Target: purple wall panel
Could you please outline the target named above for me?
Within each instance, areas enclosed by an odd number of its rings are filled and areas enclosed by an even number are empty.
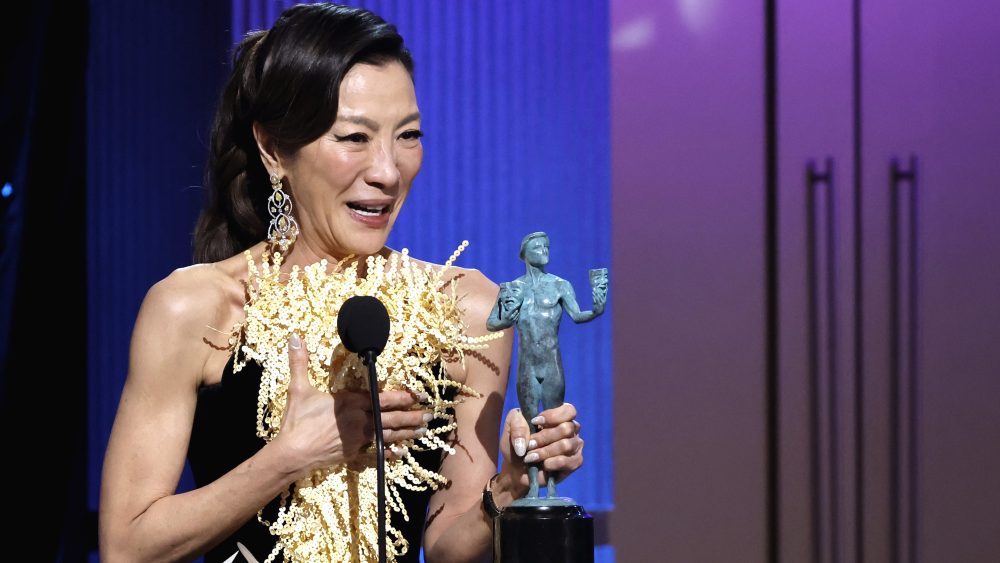
[[[856,492],[854,424],[854,237],[852,0],[829,0],[822,2],[783,2],[777,9],[778,91],[778,217],[779,371],[780,555],[783,561],[842,561],[853,552]],[[814,181],[808,181],[809,170],[813,171]]]
[[[763,6],[761,2],[663,2],[651,0],[612,1],[612,138],[614,267],[618,284],[615,321],[615,372],[616,510],[611,535],[622,561],[762,561],[765,553],[764,320],[763,59]]]
[[[976,0],[960,0],[918,3],[886,0],[862,3],[865,125],[864,195],[866,239],[866,339],[871,345],[865,361],[872,403],[871,429],[879,431],[868,447],[872,463],[868,492],[881,501],[867,517],[873,531],[868,542],[874,558],[907,561],[995,561],[1000,553],[1000,416],[1000,298],[1000,155],[996,140],[1000,125],[1000,4]],[[905,171],[913,154],[917,182],[900,181],[894,207],[890,183],[890,163],[895,157]],[[900,221],[894,255],[891,213],[895,206]],[[891,285],[893,267],[899,264],[898,288]]]

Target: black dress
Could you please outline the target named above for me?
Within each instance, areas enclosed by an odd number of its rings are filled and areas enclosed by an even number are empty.
[[[250,457],[264,446],[264,440],[256,436],[256,410],[262,367],[251,359],[239,373],[233,373],[234,357],[230,357],[220,383],[200,387],[188,453],[188,457],[196,485],[200,487],[214,481]],[[239,529],[205,555],[205,563],[221,563],[237,552],[237,542],[242,543],[262,563],[275,545],[275,539],[254,515]],[[391,515],[393,527],[401,532],[410,544],[406,555],[396,560],[402,563],[418,562],[427,507],[432,491],[417,492],[399,489],[410,519],[408,523],[395,513]],[[441,451],[412,452],[423,467],[436,472],[440,467]],[[276,515],[278,501],[277,497],[265,508],[264,515],[271,522]],[[243,561],[243,557],[236,557],[237,562]]]

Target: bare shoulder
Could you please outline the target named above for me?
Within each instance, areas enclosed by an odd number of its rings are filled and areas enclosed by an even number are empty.
[[[443,282],[455,282],[455,290],[467,325],[484,324],[496,300],[500,287],[479,270],[454,266],[449,266],[443,276]],[[445,267],[442,265],[411,258],[412,261],[423,267],[429,266],[433,270],[438,271]]]
[[[445,273],[443,279],[447,282],[454,282],[456,296],[466,325],[470,327],[477,327],[472,330],[471,334],[486,333],[486,320],[489,316],[499,292],[499,286],[479,270],[452,266]]]
[[[228,357],[229,340],[233,327],[242,320],[242,309],[245,293],[244,286],[229,260],[211,264],[199,264],[175,270],[148,290],[139,312],[132,338],[130,374],[148,372],[149,365],[166,364],[177,366],[177,371],[189,374],[195,384],[205,383],[216,370],[221,374],[216,356]]]
[[[495,300],[499,291],[499,286],[480,271],[476,269],[461,268],[451,267],[444,277],[448,280],[454,279],[460,294],[466,296],[466,298],[474,300],[485,300],[491,303]]]
[[[239,290],[238,282],[223,272],[213,264],[200,264],[175,270],[169,275],[152,286],[147,293],[140,312],[140,317],[150,317],[155,321],[181,327],[199,326],[217,319],[225,306]]]

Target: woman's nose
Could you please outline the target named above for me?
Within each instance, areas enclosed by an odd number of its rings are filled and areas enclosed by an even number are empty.
[[[368,184],[378,188],[384,190],[394,187],[398,184],[400,177],[400,173],[395,161],[395,157],[392,150],[379,143],[375,150],[372,161],[367,172],[365,179]]]

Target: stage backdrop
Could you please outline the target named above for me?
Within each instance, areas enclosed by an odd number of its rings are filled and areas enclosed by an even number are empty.
[[[385,1],[349,3],[369,8],[398,26],[416,60],[415,78],[424,131],[425,161],[389,244],[395,248],[408,247],[416,257],[441,263],[466,238],[471,244],[457,264],[478,269],[497,282],[513,279],[525,271],[517,255],[522,236],[541,229],[549,233],[552,245],[550,271],[572,282],[584,308],[591,307],[587,269],[610,265],[610,178],[608,51],[608,8],[606,0],[539,2],[518,1],[454,2]],[[90,504],[96,509],[101,461],[125,374],[129,333],[145,290],[172,269],[189,263],[189,236],[196,214],[211,103],[229,66],[219,39],[231,46],[244,32],[269,26],[289,3],[239,0],[231,4],[230,21],[219,24],[220,14],[194,1],[161,9],[124,2],[94,3],[88,119],[90,124],[88,202],[90,265]],[[615,271],[611,272],[611,305],[603,318],[580,327],[567,320],[561,334],[568,400],[578,407],[587,443],[585,467],[564,484],[559,492],[575,497],[594,513],[612,511],[611,319],[615,292]],[[598,560],[612,561],[612,549],[599,547]],[[508,391],[508,409],[517,402],[512,385]]]

